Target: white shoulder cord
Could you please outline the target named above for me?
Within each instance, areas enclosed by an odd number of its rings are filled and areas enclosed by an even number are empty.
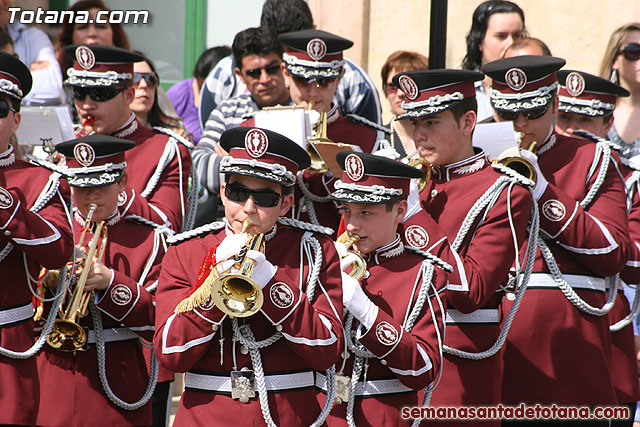
[[[153,349],[151,349],[149,382],[145,391],[141,399],[133,403],[128,403],[122,400],[115,395],[109,385],[106,374],[105,357],[105,344],[101,314],[92,298],[89,303],[89,307],[94,325],[96,344],[95,342],[98,365],[98,373],[102,387],[110,401],[120,408],[131,411],[136,410],[147,404],[151,397],[156,386],[158,375],[158,364]]]
[[[54,297],[50,299],[45,299],[37,295],[32,285],[41,283],[44,279],[39,281],[31,276],[28,267],[27,256],[23,252],[23,258],[26,276],[30,293],[43,302],[53,301],[53,303],[40,335],[32,347],[22,352],[16,352],[0,346],[0,355],[15,359],[26,359],[32,357],[41,349],[53,327],[54,322],[67,291],[74,276],[68,276],[65,268],[60,268],[60,277],[56,293]],[[73,236],[73,224],[70,213],[61,195],[58,190],[60,175],[59,173],[52,173],[47,183],[31,208],[30,211],[35,213],[39,211],[50,201],[53,196],[57,194],[62,202],[67,219],[71,225],[72,234]],[[8,243],[0,254],[0,263],[6,258],[13,248],[12,244]]]
[[[605,277],[609,294],[606,303],[600,308],[593,307],[581,298],[565,280],[559,268],[551,251],[542,236],[538,235],[538,244],[542,255],[555,281],[559,288],[571,303],[577,308],[585,313],[600,317],[606,315],[611,309],[615,303],[619,278],[619,274],[612,276]],[[591,170],[595,170],[593,165],[600,163],[602,159],[600,170],[593,185],[585,197],[579,204],[584,210],[589,206],[597,194],[603,183],[609,166],[611,161],[611,148],[608,142],[599,141],[597,144],[597,150]]]
[[[640,286],[636,284],[633,299],[631,303],[630,312],[621,320],[610,326],[610,331],[615,332],[619,331],[631,323],[640,311]],[[632,207],[634,194],[637,193],[640,180],[640,171],[634,170],[632,174],[625,183],[627,194],[627,210],[629,213]]]
[[[232,318],[233,340],[239,342],[249,350],[253,368],[255,372],[255,383],[259,398],[262,413],[265,423],[270,427],[275,427],[276,425],[271,416],[268,402],[268,398],[260,352],[260,348],[265,348],[282,338],[282,333],[278,331],[270,337],[257,342],[249,325],[239,325],[238,318]],[[306,295],[310,303],[314,297],[316,284],[320,284],[319,276],[322,265],[322,247],[316,238],[312,236],[311,232],[306,232],[303,236],[301,243],[300,269],[302,282],[302,273],[306,256],[309,266],[309,274]],[[327,382],[328,394],[332,399],[327,398],[320,414],[311,426],[321,426],[328,416],[333,404],[333,397],[335,397],[335,365],[327,371]]]
[[[420,270],[416,278],[406,312],[402,327],[406,332],[410,333],[419,316],[426,301],[435,323],[436,334],[438,338],[438,347],[442,359],[442,344],[444,339],[445,323],[443,317],[443,334],[440,333],[431,299],[428,294],[429,290],[433,288],[436,299],[444,317],[445,311],[439,293],[432,283],[434,268],[434,263],[427,259],[422,262]],[[351,375],[349,399],[347,403],[346,414],[347,423],[351,427],[355,427],[354,412],[356,388],[364,367],[367,358],[378,358],[357,340],[357,330],[353,330],[354,315],[348,311],[345,322],[345,335],[347,339],[347,347],[355,356]],[[428,405],[432,392],[439,382],[442,370],[439,371],[437,379],[425,389],[425,405]],[[416,303],[411,307],[418,288]]]
[[[520,277],[519,247],[515,233],[511,208],[511,190],[517,182],[526,185],[532,182],[517,174],[509,174],[509,176],[501,176],[495,182],[476,202],[465,218],[457,235],[452,245],[453,250],[458,252],[466,236],[479,215],[483,212],[483,219],[494,205],[502,192],[508,187],[508,214],[514,247],[516,264],[516,278]],[[536,239],[528,239],[525,255],[526,259],[522,279],[518,285],[516,280],[515,300],[506,317],[497,339],[489,349],[479,352],[468,352],[445,345],[444,351],[457,357],[475,360],[479,360],[491,357],[497,353],[503,346],[505,342],[514,317],[518,309],[529,281],[534,264],[537,247]],[[539,220],[537,202],[532,198],[533,202],[531,210],[530,235],[535,236],[539,235]],[[528,187],[530,193],[532,190]]]

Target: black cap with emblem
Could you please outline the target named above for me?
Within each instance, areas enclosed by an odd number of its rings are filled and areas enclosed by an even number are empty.
[[[20,100],[29,93],[32,87],[32,76],[29,70],[24,63],[14,56],[0,51],[0,93],[7,95],[15,99]]]
[[[410,191],[410,183],[412,178],[420,178],[424,177],[424,172],[415,167],[384,157],[372,154],[357,152],[342,152],[337,154],[336,158],[343,171],[342,177],[334,185],[336,189],[330,196],[335,201],[366,204],[382,204],[404,196],[408,196]]]
[[[278,35],[279,39],[284,46],[285,50],[283,57],[287,70],[292,75],[306,79],[326,79],[339,77],[344,66],[343,51],[353,46],[353,42],[342,37],[320,30],[305,30]]]
[[[491,106],[496,110],[513,111],[524,111],[546,107],[555,97],[557,86],[557,79],[556,72],[565,65],[566,61],[560,58],[547,56],[525,55],[501,59],[485,64],[481,71],[493,79],[492,86],[489,93]]]
[[[612,114],[616,103],[617,97],[628,97],[630,94],[627,90],[616,84],[608,80],[585,72],[573,70],[561,70],[557,73],[559,85],[559,110],[564,112],[585,115],[595,117],[600,117]]]
[[[118,47],[98,45],[71,45],[64,48],[65,54],[74,59],[72,68],[67,69],[68,79],[64,82],[70,86],[89,87],[106,87],[118,85],[133,80],[133,63],[143,61],[144,57],[140,55]]]
[[[424,70],[404,72],[394,75],[392,82],[405,93],[406,100],[401,104],[404,111],[397,119],[405,119],[421,117],[439,113],[447,110],[466,98],[475,97],[475,89],[474,82],[483,80],[484,74],[473,71],[445,69],[441,70]]]
[[[237,174],[255,177],[287,186],[292,186],[295,182],[297,172],[308,167],[310,163],[310,158],[306,151],[290,139],[278,133],[265,129],[250,127],[238,127],[226,131],[221,135],[220,142],[221,147],[228,152],[229,156],[222,158],[220,165],[220,172],[227,174]]]
[[[66,178],[71,186],[78,187],[100,187],[117,183],[124,174],[126,164],[124,152],[134,147],[136,143],[124,139],[98,134],[93,134],[72,140],[62,142],[56,145],[57,151],[66,156],[66,166],[64,172]]]

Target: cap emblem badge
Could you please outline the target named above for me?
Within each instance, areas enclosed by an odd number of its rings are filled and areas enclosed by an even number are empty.
[[[78,143],[74,148],[74,156],[78,163],[83,166],[87,167],[92,165],[95,159],[95,152],[92,146],[88,144],[84,143]]]
[[[527,83],[527,79],[526,75],[522,69],[516,68],[512,68],[507,71],[505,75],[505,79],[507,84],[512,90],[517,91],[521,90]]]
[[[245,148],[249,155],[255,158],[258,158],[262,156],[267,152],[268,148],[268,138],[265,132],[259,129],[251,129],[245,136]]]
[[[317,61],[321,60],[326,55],[327,49],[326,43],[321,39],[315,38],[310,40],[307,44],[307,53],[312,60]]]
[[[410,225],[405,231],[405,239],[409,245],[418,249],[423,249],[427,246],[429,242],[429,238],[428,234],[424,228],[418,225]]]
[[[345,171],[350,179],[354,181],[359,181],[364,175],[364,165],[361,158],[354,154],[349,154],[345,159]]]
[[[572,72],[567,75],[565,84],[567,92],[573,97],[577,97],[581,95],[585,88],[585,82],[584,77],[580,74],[576,72]]]
[[[86,70],[89,70],[93,68],[95,64],[95,56],[92,50],[85,46],[79,46],[75,52],[76,60],[81,67]]]
[[[414,80],[410,77],[406,75],[401,75],[398,82],[400,88],[404,93],[409,100],[414,101],[418,96],[419,91],[417,85]]]

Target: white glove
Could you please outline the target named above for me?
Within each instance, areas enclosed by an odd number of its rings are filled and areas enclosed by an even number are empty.
[[[271,280],[277,271],[277,267],[270,263],[266,258],[265,254],[259,251],[253,250],[249,250],[246,254],[248,258],[254,259],[255,263],[252,275],[252,279],[263,289]]]
[[[367,330],[373,325],[378,314],[378,307],[374,304],[372,302],[364,292],[359,282],[352,277],[342,272],[343,300],[343,304],[361,323]]]
[[[343,257],[341,259],[340,263],[341,271],[344,272],[350,267],[353,263],[358,261],[358,257],[355,253],[351,252],[347,252],[347,254]]]
[[[530,162],[536,172],[537,177],[537,181],[535,186],[533,189],[533,197],[538,201],[541,197],[545,191],[548,185],[548,182],[541,171],[538,164],[538,157],[533,153],[527,150],[521,150],[521,156]]]
[[[388,148],[384,148],[377,151],[373,153],[374,155],[388,158],[392,160],[396,160],[400,158],[401,156],[394,148],[390,147]]]
[[[334,245],[338,254],[339,258],[341,258],[341,259],[347,255],[348,254],[348,250],[345,244],[340,242],[334,242]]]
[[[418,184],[418,179],[412,178],[410,181],[410,192],[407,200],[408,202],[408,207],[407,212],[404,217],[403,222],[405,222],[414,215],[419,212],[422,208],[420,202],[420,194]]]
[[[245,232],[241,234],[234,234],[226,236],[217,248],[215,253],[216,261],[218,262],[226,260],[238,254],[245,245],[247,241],[248,236]]]
[[[635,155],[628,160],[628,163],[629,167],[635,170],[640,170],[640,155]]]

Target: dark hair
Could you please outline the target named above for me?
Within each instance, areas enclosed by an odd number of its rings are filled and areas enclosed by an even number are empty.
[[[14,42],[12,38],[7,31],[1,28],[0,29],[0,49],[2,49],[6,46],[9,45],[14,46]]]
[[[252,27],[237,33],[233,42],[232,49],[235,62],[238,68],[242,68],[242,60],[244,56],[252,55],[265,56],[270,53],[275,53],[280,57],[283,52],[282,46],[278,40],[277,35],[268,28],[264,27]]]
[[[481,64],[482,54],[480,50],[480,46],[486,34],[488,23],[490,16],[496,13],[518,13],[522,20],[524,33],[525,23],[524,13],[520,7],[511,1],[503,0],[487,0],[479,5],[475,10],[472,17],[472,26],[466,38],[467,48],[467,52],[462,63],[462,69],[469,70],[475,70],[479,68]]]
[[[75,25],[65,18],[61,30],[58,35],[58,42],[61,52],[58,58],[63,76],[63,81],[66,77],[66,70],[72,66],[72,59],[63,53],[63,48],[73,44],[73,36]],[[101,10],[110,11],[110,9],[106,6],[102,0],[80,0],[72,5],[66,10],[73,11],[75,16],[78,11],[88,11],[94,8]],[[113,45],[130,51],[130,42],[121,24],[117,23],[109,23],[113,34]]]
[[[387,202],[385,202],[385,206],[386,212],[391,212],[396,204],[397,203],[403,200],[407,200],[408,199],[408,195],[402,195],[404,196],[395,197],[390,200]]]
[[[164,122],[162,118],[164,116],[161,111],[158,100],[157,87],[159,86],[159,82],[154,89],[154,101],[150,110],[148,114],[147,121],[151,127],[158,126],[167,127],[167,123]],[[151,69],[153,73],[157,74],[156,69],[154,64],[145,54],[140,51],[134,51],[132,52],[143,56],[143,62],[147,63]]]
[[[477,100],[475,96],[471,97],[465,98],[457,104],[449,109],[453,115],[455,121],[458,122],[464,114],[468,111],[473,111],[477,113]]]
[[[381,70],[382,84],[383,91],[386,91],[386,83],[390,73],[393,69],[398,73],[407,71],[420,70],[424,70],[428,69],[428,61],[427,57],[419,53],[400,50],[391,54],[384,63]]]
[[[230,55],[233,52],[229,46],[217,46],[205,50],[198,59],[193,71],[193,76],[196,78],[206,78],[213,67],[223,58]]]
[[[509,50],[513,50],[530,46],[538,46],[542,52],[542,56],[552,56],[551,52],[548,46],[541,40],[537,38],[529,37],[523,37],[514,41],[505,51],[505,57]]]
[[[313,28],[313,18],[309,7],[306,1],[302,0],[266,0],[263,6],[260,23],[260,27],[270,27],[276,34],[304,30]]]

